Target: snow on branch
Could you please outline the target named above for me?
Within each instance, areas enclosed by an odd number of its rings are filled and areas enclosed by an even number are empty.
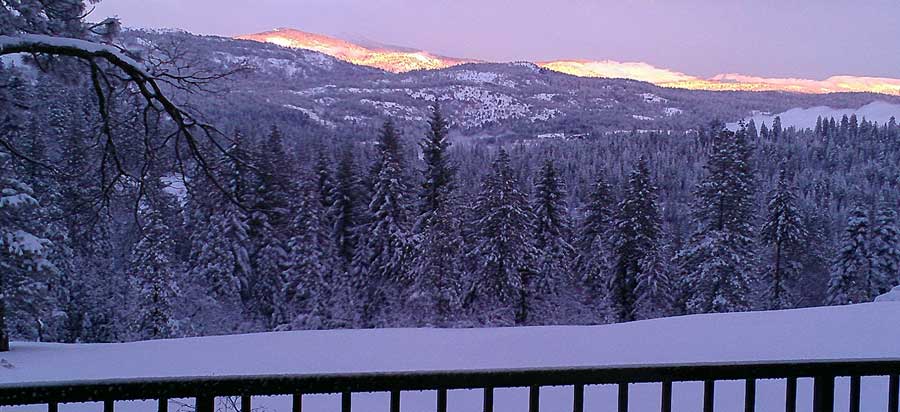
[[[221,74],[205,74],[193,80],[190,75],[174,76],[165,72],[157,73],[151,71],[126,54],[125,50],[110,44],[103,44],[80,39],[35,34],[0,35],[0,56],[21,53],[36,55],[46,55],[65,56],[80,59],[88,63],[92,85],[98,100],[100,114],[103,121],[101,129],[106,138],[104,160],[110,160],[117,171],[109,179],[103,164],[104,193],[110,191],[122,177],[131,177],[119,158],[113,137],[109,108],[109,102],[113,86],[111,79],[133,85],[146,103],[147,108],[163,114],[174,123],[175,130],[164,138],[167,142],[174,139],[176,148],[182,139],[187,144],[190,154],[219,189],[226,191],[215,179],[199,145],[198,135],[204,135],[222,154],[227,152],[213,136],[220,134],[214,126],[200,122],[186,109],[173,102],[162,89],[161,84],[172,85],[184,91],[172,82],[195,85],[226,77],[241,69]],[[120,72],[104,70],[104,62]],[[8,142],[0,142],[3,146],[12,147]],[[145,124],[149,131],[150,125]]]

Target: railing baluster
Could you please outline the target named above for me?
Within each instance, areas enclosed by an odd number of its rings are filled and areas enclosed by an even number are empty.
[[[48,412],[58,412],[58,403],[54,402],[50,402],[49,404],[48,402]]]
[[[247,395],[243,395],[242,397],[241,395],[241,412],[251,412],[251,396]]]
[[[583,412],[584,408],[584,384],[576,384],[573,388],[573,412]]]
[[[745,382],[745,401],[744,412],[755,412],[756,396],[756,380],[752,378],[748,378]]]
[[[898,412],[900,405],[900,375],[894,374],[889,376],[889,391],[888,412]]]
[[[661,412],[672,412],[672,381],[662,381],[661,396]]]
[[[292,397],[292,412],[301,412],[302,410],[302,394],[300,393],[294,393]]]
[[[529,393],[529,412],[539,412],[539,403],[540,387],[536,385],[531,385]]]
[[[198,396],[195,400],[195,412],[214,412],[214,397],[210,396]]]
[[[493,387],[485,387],[483,395],[483,412],[493,412]]]
[[[785,402],[785,412],[796,412],[797,383],[797,378],[791,377],[786,379]]]
[[[342,393],[341,406],[341,411],[344,412],[351,412],[351,399],[352,395],[351,392],[346,391]]]
[[[715,384],[715,380],[704,380],[703,412],[714,412],[714,402]]]
[[[158,401],[158,409],[157,407],[158,412],[167,412],[168,410],[168,399],[166,398],[160,398]]]
[[[618,412],[628,412],[628,389],[629,391],[628,383],[618,383]]]
[[[861,380],[860,376],[851,376],[850,385],[850,389],[849,412],[860,412],[860,398]]]
[[[447,389],[438,389],[437,394],[437,412],[447,412]]]
[[[814,380],[813,407],[813,412],[833,412],[834,408],[834,376],[816,376]]]
[[[115,407],[113,406],[115,405],[113,400],[106,400],[104,401],[103,410],[105,412],[114,412]]]
[[[392,390],[390,393],[390,412],[400,412],[400,390]]]

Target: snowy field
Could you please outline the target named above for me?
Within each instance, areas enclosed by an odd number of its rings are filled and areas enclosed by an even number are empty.
[[[271,374],[299,374],[386,371],[419,371],[480,369],[793,360],[866,359],[900,358],[900,301],[847,306],[764,312],[688,316],[603,326],[572,326],[472,329],[407,329],[303,331],[165,340],[117,344],[88,344],[72,345],[13,342],[12,351],[1,355],[0,384],[121,378]],[[862,378],[863,411],[886,410],[887,378]],[[784,381],[772,380],[758,382],[758,411],[783,411]],[[742,411],[743,382],[718,382],[716,389],[717,411]],[[701,406],[702,383],[675,383],[674,410],[695,412]],[[659,384],[631,385],[631,411],[654,411],[659,409]],[[571,387],[541,388],[541,411],[568,411],[571,407]],[[495,411],[527,411],[527,389],[498,389],[495,393]],[[615,386],[588,386],[585,397],[587,411],[615,409]],[[481,411],[481,390],[450,391],[449,410],[470,412]],[[389,411],[388,393],[354,394],[354,411]],[[402,395],[403,411],[434,411],[435,392],[417,392]],[[339,398],[331,395],[304,396],[304,411],[338,411]],[[254,406],[269,411],[290,411],[289,397],[254,397]],[[801,379],[798,386],[798,410],[810,410],[812,380]],[[846,410],[849,379],[839,378],[836,387],[836,410]],[[116,410],[131,411],[156,410],[153,402],[120,402]],[[101,410],[100,405],[61,405],[61,411]],[[43,406],[3,408],[7,410],[45,410]],[[179,409],[174,400],[170,410]]]

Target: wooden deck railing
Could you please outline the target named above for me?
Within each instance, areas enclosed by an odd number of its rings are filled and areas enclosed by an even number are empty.
[[[785,412],[796,412],[797,378],[813,378],[813,411],[818,412],[833,412],[835,377],[850,377],[850,412],[860,412],[860,388],[862,376],[889,376],[888,412],[898,412],[898,399],[900,359],[884,360],[859,360],[660,365],[643,365],[637,366],[413,372],[279,375],[269,376],[178,377],[42,383],[0,384],[0,405],[47,404],[49,412],[56,412],[60,403],[87,402],[103,402],[103,412],[114,412],[115,401],[158,399],[158,411],[167,412],[169,399],[194,398],[197,412],[213,412],[215,397],[230,396],[241,398],[240,407],[243,412],[250,412],[252,396],[271,395],[293,395],[292,411],[300,412],[303,394],[341,393],[341,412],[351,412],[351,394],[355,392],[390,392],[390,412],[401,411],[400,396],[401,391],[437,390],[437,412],[447,412],[447,391],[454,389],[484,389],[484,412],[493,412],[493,388],[529,387],[529,412],[539,412],[540,388],[550,386],[573,386],[573,412],[584,412],[584,389],[586,385],[615,384],[618,388],[618,412],[628,412],[629,383],[659,383],[661,387],[661,412],[670,412],[672,408],[672,382],[704,381],[703,412],[713,412],[716,381],[745,380],[745,412],[753,412],[756,405],[756,381],[763,379],[786,379]]]

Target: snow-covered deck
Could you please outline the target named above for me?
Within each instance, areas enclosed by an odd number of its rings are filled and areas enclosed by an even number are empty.
[[[11,352],[0,354],[0,383],[44,382],[128,378],[371,372],[618,366],[622,365],[858,359],[900,359],[900,301],[846,306],[763,312],[688,316],[611,325],[465,329],[404,329],[304,331],[193,338],[114,344],[54,344],[13,342]]]

